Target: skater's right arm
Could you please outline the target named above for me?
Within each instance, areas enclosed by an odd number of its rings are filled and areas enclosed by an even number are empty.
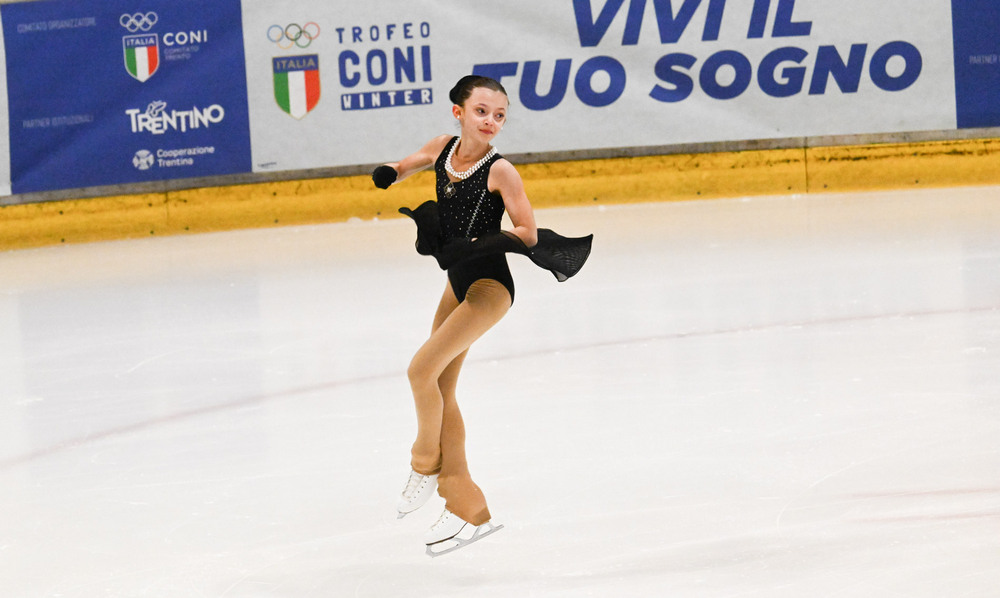
[[[391,168],[396,172],[396,176],[392,183],[401,181],[410,176],[433,165],[452,135],[441,135],[431,140],[415,153],[397,162],[389,163],[377,168],[376,172],[384,166]],[[378,176],[373,172],[373,178],[378,186]],[[389,187],[386,184],[383,188]]]

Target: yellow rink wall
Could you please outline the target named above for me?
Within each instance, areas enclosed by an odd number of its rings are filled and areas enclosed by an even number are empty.
[[[951,186],[1000,184],[1000,139],[982,139],[685,154],[586,160],[518,165],[530,199],[536,208],[774,195]],[[0,207],[0,251],[59,244],[262,227],[396,217],[398,206],[414,207],[433,196],[433,174],[428,170],[386,191],[374,188],[368,176],[357,176],[235,185],[144,194],[36,203]]]

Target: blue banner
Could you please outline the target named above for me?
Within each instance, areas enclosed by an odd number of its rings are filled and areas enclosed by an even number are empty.
[[[2,5],[9,105],[12,191],[17,193],[250,172],[251,165],[245,65],[240,0],[143,0],[61,0]]]
[[[1000,2],[996,0],[952,0],[953,16],[953,29],[957,108],[957,127],[968,128],[1000,126]]]

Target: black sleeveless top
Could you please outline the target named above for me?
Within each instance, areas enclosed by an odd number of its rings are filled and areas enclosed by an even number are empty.
[[[451,183],[445,168],[445,162],[451,149],[458,141],[459,137],[454,137],[447,144],[435,163],[437,197],[442,237],[444,243],[457,238],[475,238],[491,232],[498,232],[501,227],[501,219],[505,210],[503,199],[498,193],[491,193],[487,187],[490,168],[495,161],[502,157],[497,153],[493,156],[467,179]]]
[[[471,239],[501,230],[501,222],[505,209],[503,198],[497,193],[491,193],[487,187],[490,168],[495,161],[502,157],[496,153],[465,180],[453,182],[449,179],[445,166],[449,153],[460,138],[454,136],[444,148],[435,163],[437,200],[442,244],[457,238]],[[506,287],[513,301],[514,287],[505,254],[495,254],[463,262],[449,269],[448,276],[457,299],[463,302],[469,287],[477,280],[484,279],[496,280]]]

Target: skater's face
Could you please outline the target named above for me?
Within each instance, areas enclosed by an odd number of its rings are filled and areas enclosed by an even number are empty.
[[[453,113],[462,125],[462,136],[466,138],[475,138],[489,143],[500,131],[505,123],[507,110],[509,102],[507,97],[504,93],[484,87],[476,87],[462,106],[457,105],[453,106]]]

